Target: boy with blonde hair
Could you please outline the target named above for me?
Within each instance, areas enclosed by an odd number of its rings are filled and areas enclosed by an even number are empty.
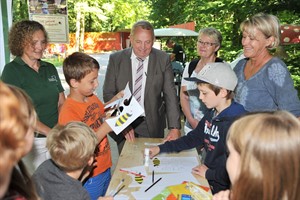
[[[225,189],[229,189],[230,183],[226,168],[227,153],[226,146],[226,138],[229,127],[235,119],[246,112],[243,106],[233,101],[234,92],[233,92],[237,84],[237,78],[229,64],[223,63],[207,63],[197,75],[196,77],[184,78],[187,80],[197,82],[197,86],[200,93],[199,97],[209,110],[205,114],[195,129],[191,131],[186,135],[176,140],[167,142],[156,147],[150,148],[151,157],[163,152],[176,152],[201,146],[204,146],[207,153],[203,164],[197,166],[192,169],[193,173],[203,176],[207,179],[211,187],[213,194]]]
[[[93,130],[84,123],[80,122],[71,122],[64,126],[56,125],[49,133],[47,140],[47,147],[51,156],[51,159],[47,160],[40,165],[33,175],[37,190],[42,199],[53,200],[65,199],[80,200],[91,200],[88,192],[82,187],[82,183],[78,180],[87,176],[89,169],[93,166],[95,149],[97,148],[98,140]],[[114,199],[112,197],[103,197],[102,200]]]
[[[70,87],[70,93],[61,108],[59,116],[59,124],[65,125],[67,123],[73,121],[80,121],[85,123],[95,131],[98,138],[99,146],[99,151],[96,156],[97,165],[93,170],[89,179],[85,182],[84,186],[90,194],[92,200],[96,200],[99,196],[104,196],[108,187],[111,177],[110,169],[112,165],[111,156],[111,149],[106,134],[112,130],[105,121],[103,124],[103,118],[105,118],[104,105],[94,93],[99,84],[98,81],[99,63],[92,57],[84,53],[76,52],[66,58],[63,63],[63,70],[66,81]],[[123,92],[119,92],[110,102],[122,97]]]

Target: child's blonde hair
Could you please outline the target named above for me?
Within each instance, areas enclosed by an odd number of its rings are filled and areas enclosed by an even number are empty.
[[[254,199],[267,200],[273,199],[290,200],[295,200],[300,199],[300,121],[293,115],[285,111],[278,111],[270,113],[261,113],[251,114],[241,118],[233,123],[229,130],[228,141],[239,154],[241,158],[240,162],[241,164],[240,173],[232,188],[232,199],[237,200],[241,199],[246,200]]]
[[[47,147],[51,156],[52,160],[63,170],[67,172],[83,169],[87,164],[90,158],[94,156],[94,153],[97,146],[98,142],[97,138],[93,130],[84,123],[80,122],[70,122],[64,126],[58,125],[53,128],[49,133],[47,137]]]

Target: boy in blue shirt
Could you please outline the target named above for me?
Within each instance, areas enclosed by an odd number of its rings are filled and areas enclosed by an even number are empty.
[[[190,132],[186,135],[176,140],[167,142],[156,147],[150,148],[150,154],[152,158],[159,153],[168,152],[176,152],[201,146],[204,146],[207,153],[203,164],[197,166],[192,169],[193,173],[203,176],[208,180],[213,194],[226,189],[230,189],[230,181],[226,169],[227,152],[226,149],[226,140],[228,129],[234,120],[246,112],[243,106],[233,101],[234,94],[233,92],[237,84],[237,77],[228,63],[207,63],[204,67],[198,74],[196,77],[184,78],[187,80],[197,82],[197,86],[200,93],[199,97],[209,110],[205,114],[195,129]]]

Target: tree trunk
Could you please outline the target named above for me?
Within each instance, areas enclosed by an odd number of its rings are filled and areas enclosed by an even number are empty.
[[[79,51],[80,41],[80,27],[81,11],[80,4],[78,4],[75,6],[77,9],[76,24],[76,32],[75,36],[76,40],[75,47],[75,51]]]
[[[80,35],[80,41],[79,50],[80,52],[84,52],[84,40],[85,24],[85,16],[84,11],[81,16],[80,22],[81,20]]]

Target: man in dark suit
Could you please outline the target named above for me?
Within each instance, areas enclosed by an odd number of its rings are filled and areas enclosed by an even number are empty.
[[[141,95],[141,99],[140,103],[146,112],[131,124],[123,133],[118,135],[112,134],[111,135],[117,143],[120,152],[124,144],[125,138],[130,141],[133,141],[135,137],[163,138],[166,125],[166,116],[167,118],[169,132],[165,139],[166,140],[171,140],[176,139],[181,136],[180,129],[181,129],[179,104],[177,99],[172,68],[171,66],[170,57],[164,52],[152,47],[155,39],[153,26],[148,21],[138,21],[133,26],[130,35],[130,40],[132,47],[116,52],[110,56],[103,88],[103,93],[104,101],[106,102],[116,95],[119,91],[123,90],[128,82],[133,94],[135,90],[136,72],[140,64],[138,59],[143,60],[143,71]]]

